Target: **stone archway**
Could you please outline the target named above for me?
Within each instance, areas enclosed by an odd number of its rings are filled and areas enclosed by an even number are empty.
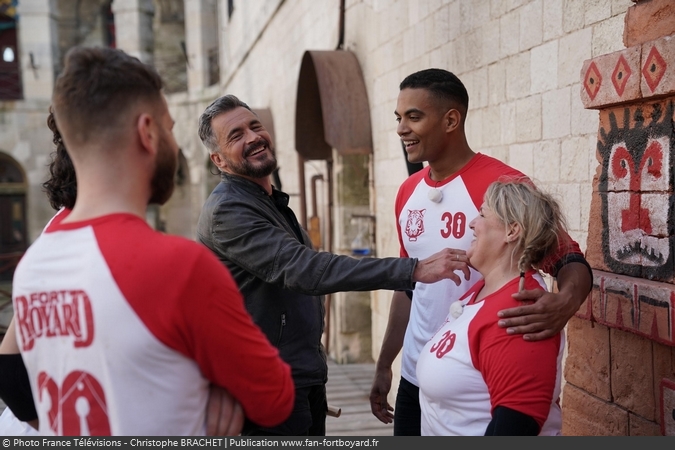
[[[354,53],[342,50],[328,51],[317,50],[304,52],[299,75],[296,105],[295,142],[300,159],[301,212],[300,217],[301,223],[308,223],[309,236],[315,236],[326,228],[325,237],[312,240],[324,242],[326,251],[351,254],[358,257],[362,255],[373,256],[375,251],[375,216],[371,213],[372,134],[369,102],[365,83],[358,59]],[[351,292],[326,295],[326,321],[324,344],[329,355],[340,363],[371,361],[371,298],[368,292]],[[312,177],[313,182],[318,177],[325,182],[326,189],[327,216],[322,221],[313,213],[307,222],[304,191],[304,161],[325,161],[324,172]],[[327,224],[316,228],[315,223]]]
[[[19,163],[7,154],[0,152],[0,281],[11,281],[16,265],[27,248],[26,201],[26,194],[27,186],[25,174]]]

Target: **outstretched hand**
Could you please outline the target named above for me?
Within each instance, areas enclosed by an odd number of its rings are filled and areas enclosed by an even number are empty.
[[[461,277],[454,271],[459,271],[463,272],[465,280],[469,280],[471,274],[469,269],[468,258],[464,250],[446,248],[422,260],[418,261],[413,273],[413,282],[432,283],[445,279],[451,279],[458,287],[461,283]]]
[[[393,411],[393,407],[388,403],[387,398],[389,392],[391,388],[392,376],[392,368],[382,369],[377,368],[375,375],[369,398],[370,400],[371,410],[374,416],[383,423],[387,424],[392,423],[394,418]]]
[[[506,330],[508,334],[523,334],[524,340],[535,341],[549,338],[560,332],[578,309],[580,305],[579,300],[557,293],[553,293],[540,290],[524,290],[512,295],[517,299],[523,301],[533,301],[534,303],[507,309],[498,312],[499,320],[498,325]]]

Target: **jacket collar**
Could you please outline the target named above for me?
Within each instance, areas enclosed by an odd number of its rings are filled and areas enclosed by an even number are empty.
[[[258,184],[245,178],[235,175],[223,172],[221,172],[221,182],[235,184],[241,187],[253,195],[260,196],[270,197],[264,189]],[[272,186],[272,192],[271,199],[279,206],[283,206],[287,207],[289,202],[290,196],[284,192],[279,190]]]

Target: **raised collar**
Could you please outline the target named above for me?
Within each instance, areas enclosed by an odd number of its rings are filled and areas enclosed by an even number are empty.
[[[272,186],[272,194],[268,195],[266,191],[258,184],[246,178],[223,172],[221,172],[221,181],[228,183],[236,184],[253,194],[267,197],[271,197],[274,202],[279,206],[283,206],[288,207],[290,196],[284,192]]]

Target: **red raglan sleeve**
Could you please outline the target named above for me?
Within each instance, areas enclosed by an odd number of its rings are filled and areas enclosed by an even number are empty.
[[[509,298],[498,300],[500,304],[480,310],[481,316],[475,318],[472,348],[472,358],[475,366],[482,374],[489,391],[492,413],[497,406],[503,406],[520,412],[534,418],[541,429],[549,414],[555,391],[558,374],[558,359],[563,339],[560,334],[544,340],[532,342],[523,340],[520,335],[507,335],[506,330],[498,326],[494,318],[498,309],[513,306],[510,294],[504,293]],[[537,285],[529,280],[527,289],[536,289]],[[493,302],[498,299],[487,300]]]
[[[186,350],[195,359],[205,377],[215,384],[225,388],[241,403],[247,418],[263,426],[275,426],[286,420],[293,408],[295,395],[290,366],[281,359],[277,350],[253,321],[245,308],[242,296],[228,270],[205,249],[193,266],[194,281],[185,286],[184,297],[198,299],[200,301],[182,302],[180,310]]]
[[[237,399],[249,419],[263,426],[276,426],[287,419],[294,405],[295,393],[290,366],[281,359],[277,349],[273,347],[245,309],[243,299],[231,274],[207,248],[192,241],[178,236],[164,235],[151,230],[143,220],[129,216],[98,227],[97,240],[118,286],[135,312],[156,338],[169,347],[195,361],[205,378],[214,384],[224,388]]]
[[[576,242],[565,232],[560,235],[558,239],[558,247],[556,251],[544,259],[541,266],[541,270],[555,277],[559,269],[566,263],[572,261],[578,261],[585,260],[584,256],[577,242]]]

